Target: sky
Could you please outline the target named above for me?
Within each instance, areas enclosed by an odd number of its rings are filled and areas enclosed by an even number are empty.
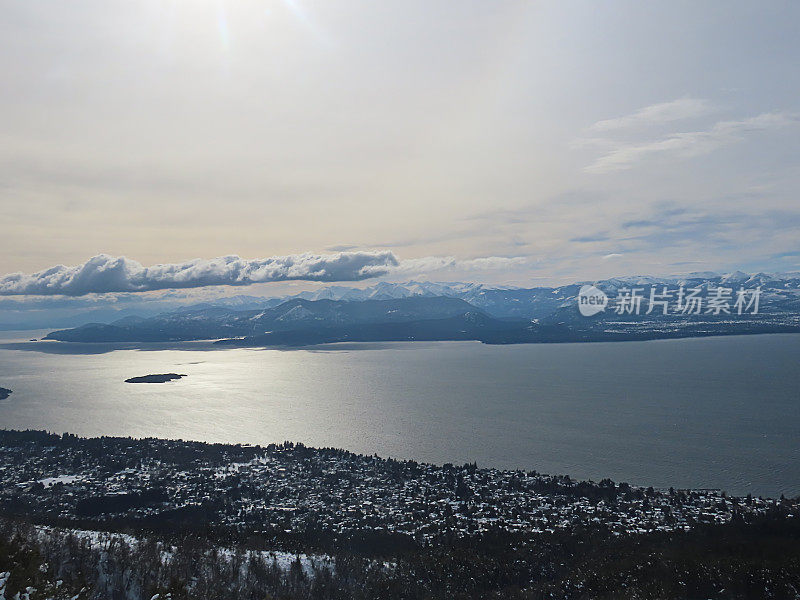
[[[635,274],[671,274],[705,270],[800,271],[800,47],[798,3],[753,1],[571,2],[224,0],[0,1],[0,203],[4,228],[0,241],[0,295],[113,293],[248,283],[261,293],[337,280],[392,279],[466,280],[526,286]],[[86,269],[105,268],[100,279]]]

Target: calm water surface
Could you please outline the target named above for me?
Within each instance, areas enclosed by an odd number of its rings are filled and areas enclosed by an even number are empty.
[[[224,442],[266,443],[291,439],[315,446],[337,446],[357,452],[440,463],[477,461],[480,466],[533,469],[597,480],[604,477],[643,485],[721,488],[735,494],[800,495],[800,334],[617,343],[490,346],[469,342],[362,344],[299,350],[205,350],[203,345],[185,344],[178,349],[116,350],[104,345],[78,346],[37,343],[0,345],[0,385],[15,392],[0,404],[0,427],[45,429],[87,435],[153,436]],[[165,384],[125,384],[126,377],[162,372],[186,373],[188,378]]]

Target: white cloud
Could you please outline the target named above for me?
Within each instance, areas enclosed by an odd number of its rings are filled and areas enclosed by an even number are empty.
[[[0,296],[21,295],[41,295],[83,296],[90,294],[138,293],[159,290],[203,287],[220,285],[241,286],[259,283],[298,280],[324,282],[357,281],[390,274],[424,273],[448,269],[463,270],[486,270],[511,268],[525,263],[525,257],[501,257],[493,256],[462,260],[449,256],[441,257],[433,256],[399,261],[392,251],[361,251],[317,255],[309,253],[249,260],[234,256],[194,260],[177,264],[162,264],[146,267],[129,258],[98,255],[79,265],[71,266],[57,265],[46,270],[30,274],[16,273],[0,277]]]
[[[390,268],[391,273],[406,274],[419,274],[445,270],[457,270],[466,271],[507,269],[520,266],[528,262],[526,257],[508,257],[492,256],[461,260],[451,256],[431,256],[414,259],[401,260],[398,265]]]
[[[591,130],[604,132],[675,121],[700,116],[709,112],[711,108],[707,100],[694,98],[682,98],[667,102],[655,104],[640,109],[631,114],[620,117],[598,121],[590,127]]]
[[[510,268],[522,265],[527,263],[527,257],[505,257],[492,256],[488,257],[484,257],[467,260],[457,261],[457,266],[466,270],[489,270]]]
[[[750,132],[778,129],[797,122],[796,115],[784,112],[770,112],[746,119],[735,121],[720,121],[707,130],[671,134],[662,139],[643,143],[621,144],[585,168],[586,172],[600,174],[629,169],[649,156],[664,155],[680,158],[689,158],[707,154],[717,149],[741,141]]]
[[[98,255],[79,265],[73,266],[58,265],[43,271],[31,274],[16,273],[0,277],[0,295],[57,295],[78,296],[93,293],[132,292],[224,285],[236,286],[267,282],[294,280],[321,281],[325,282],[362,280],[388,273],[389,269],[398,265],[398,260],[392,252],[346,252],[318,255],[308,253],[251,260],[230,256],[208,259],[199,259],[177,264],[163,264],[145,267],[130,258]]]

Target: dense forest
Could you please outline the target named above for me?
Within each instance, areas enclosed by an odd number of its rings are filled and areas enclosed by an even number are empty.
[[[738,519],[724,525],[704,525],[687,532],[614,536],[600,529],[529,536],[497,532],[452,540],[433,546],[369,555],[350,553],[298,557],[283,560],[255,547],[251,540],[221,542],[194,534],[159,536],[140,532],[105,534],[37,526],[17,520],[0,519],[0,572],[5,572],[5,599],[27,589],[31,600],[50,598],[104,599],[199,598],[207,600],[238,598],[251,600],[282,599],[405,599],[409,600],[499,598],[509,599],[670,598],[797,598],[800,587],[800,521],[773,513],[750,522]]]

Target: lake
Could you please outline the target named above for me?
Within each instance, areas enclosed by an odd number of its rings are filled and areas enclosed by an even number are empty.
[[[292,440],[315,446],[334,446],[361,453],[439,463],[477,462],[481,467],[516,468],[597,480],[605,477],[641,485],[726,489],[729,493],[777,496],[800,494],[800,334],[740,336],[615,343],[489,346],[474,342],[347,344],[296,350],[211,349],[205,344],[160,345],[147,349],[116,349],[112,346],[7,342],[37,336],[42,332],[5,332],[5,343],[0,346],[0,386],[14,390],[12,396],[0,402],[0,427],[44,429],[86,435],[154,436],[220,442],[268,443]],[[127,384],[125,378],[169,371],[189,376],[166,384]]]

